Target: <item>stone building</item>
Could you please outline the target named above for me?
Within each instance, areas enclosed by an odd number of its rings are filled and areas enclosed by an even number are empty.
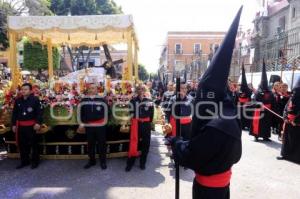
[[[253,65],[254,71],[261,71],[262,60],[265,59],[267,63],[268,70],[288,70],[292,67],[294,62],[300,55],[300,0],[274,0],[270,1],[264,0],[259,0],[262,9],[256,14],[254,21],[254,30],[251,39],[251,47],[255,49],[254,56],[254,63]]]

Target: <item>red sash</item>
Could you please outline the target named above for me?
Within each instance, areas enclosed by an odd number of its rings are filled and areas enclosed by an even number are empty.
[[[31,120],[21,121],[17,120],[16,123],[16,131],[15,136],[17,148],[19,145],[19,137],[18,132],[19,134],[18,130],[20,126],[32,126],[36,124],[36,121],[35,120]]]
[[[296,115],[290,114],[288,114],[287,117],[289,121],[294,121],[296,117]]]
[[[104,122],[104,118],[102,119],[94,120],[86,122],[89,124],[103,124]]]
[[[242,103],[246,103],[250,101],[249,98],[239,98],[239,102]]]
[[[172,131],[171,136],[174,136],[175,138],[176,134],[176,119],[171,115],[170,119],[170,123],[172,127]],[[186,117],[180,118],[180,124],[187,124],[191,123],[192,119],[192,118],[188,116],[189,117]]]
[[[259,133],[259,125],[260,119],[261,109],[263,108],[256,108],[254,112],[252,124],[252,132],[254,135],[258,135]],[[270,109],[271,109],[271,104],[266,104],[263,106],[265,106]]]
[[[138,150],[138,122],[150,122],[150,118],[148,117],[146,118],[132,118],[131,121],[130,137],[130,141],[129,148],[128,157],[137,157],[139,155]]]
[[[209,176],[204,176],[196,173],[196,177],[195,178],[197,182],[201,185],[206,187],[219,188],[228,186],[230,183],[231,176],[232,174],[231,169],[222,173],[217,174]]]

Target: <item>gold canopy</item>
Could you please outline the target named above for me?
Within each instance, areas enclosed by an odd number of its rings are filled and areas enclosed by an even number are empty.
[[[73,47],[85,45],[88,46],[98,46],[102,44],[118,44],[123,43],[127,44],[128,52],[128,56],[126,61],[127,67],[128,68],[123,76],[125,80],[132,80],[133,72],[137,74],[138,68],[138,62],[137,58],[138,48],[138,42],[134,27],[132,15],[89,15],[85,16],[8,16],[8,23],[10,43],[10,65],[13,75],[17,69],[18,70],[17,66],[16,45],[17,40],[24,36],[48,46],[48,57],[49,79],[53,79],[53,69],[52,50],[51,52],[52,46],[59,46],[63,44],[67,44]],[[128,67],[134,65],[134,71],[132,67]],[[15,79],[13,76],[13,83]]]

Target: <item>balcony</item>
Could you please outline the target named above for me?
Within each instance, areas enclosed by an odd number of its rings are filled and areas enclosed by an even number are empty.
[[[183,50],[181,49],[176,49],[174,53],[178,55],[181,54],[183,54]]]

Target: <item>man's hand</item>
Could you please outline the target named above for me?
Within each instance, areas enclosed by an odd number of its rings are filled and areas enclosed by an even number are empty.
[[[83,134],[85,132],[85,128],[84,125],[80,124],[77,130],[77,133]]]
[[[36,131],[40,130],[41,126],[40,124],[35,124],[33,127],[35,131]]]
[[[12,129],[13,132],[16,133],[17,127],[15,126],[13,126]]]

